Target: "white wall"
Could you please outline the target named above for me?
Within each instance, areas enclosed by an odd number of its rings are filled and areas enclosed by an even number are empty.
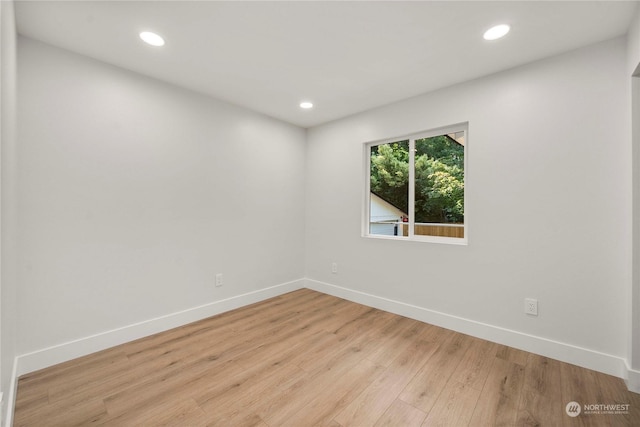
[[[640,9],[636,8],[636,12],[627,36],[627,81],[631,82],[629,91],[632,95],[632,106],[631,110],[632,128],[633,193],[632,197],[633,203],[633,234],[632,285],[629,291],[630,322],[628,357],[629,365],[631,369],[629,373],[628,384],[631,389],[640,392]]]
[[[14,362],[16,354],[16,324],[17,320],[16,299],[15,238],[16,234],[15,189],[16,102],[16,31],[13,1],[1,1],[0,6],[0,127],[1,215],[1,223],[0,314],[0,390],[3,394],[3,401],[0,407],[0,423],[7,418],[7,402],[11,401],[14,389],[13,376]]]
[[[18,153],[20,240],[19,336],[18,351],[23,354],[158,317],[302,278],[304,267],[304,175],[305,131],[297,127],[22,37],[18,41],[19,149]],[[224,273],[224,286],[214,289],[214,275]]]
[[[636,4],[636,10],[628,31],[627,34],[627,72],[628,76],[632,76],[640,62],[640,8]]]
[[[388,299],[442,314],[447,326],[456,327],[457,317],[495,327],[494,339],[507,329],[533,344],[555,342],[568,351],[564,358],[584,365],[579,354],[612,359],[619,368],[626,356],[629,307],[631,227],[631,183],[629,102],[625,39],[616,39],[343,119],[308,131],[306,276],[320,288],[379,302]],[[362,143],[467,121],[469,121],[467,201],[468,246],[405,242],[360,237],[364,181]],[[539,317],[528,317],[523,313],[525,296],[539,299]],[[330,262],[339,263],[339,275],[331,274]],[[622,371],[610,365],[604,369],[620,375]],[[527,335],[543,338],[531,341]],[[567,353],[575,348],[577,357]]]

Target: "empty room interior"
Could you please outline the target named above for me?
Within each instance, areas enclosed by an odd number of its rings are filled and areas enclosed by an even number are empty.
[[[636,1],[387,2],[383,1],[0,1],[0,204],[0,412],[4,426],[136,425],[223,426],[325,426],[640,425],[640,74],[640,7]]]

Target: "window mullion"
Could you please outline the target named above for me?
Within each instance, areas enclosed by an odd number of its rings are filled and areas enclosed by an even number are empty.
[[[409,219],[408,226],[408,237],[413,238],[415,229],[414,225],[415,217],[415,139],[411,138],[409,141],[409,180],[408,184],[409,189],[408,212]]]
[[[371,187],[370,183],[371,179],[371,146],[366,146],[365,153],[365,165],[368,165],[365,169],[365,194],[364,219],[365,219],[363,228],[362,233],[363,236],[369,236],[371,233],[371,225],[370,221],[371,209]]]

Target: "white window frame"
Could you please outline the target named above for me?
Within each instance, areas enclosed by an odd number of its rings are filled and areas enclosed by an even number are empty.
[[[468,161],[469,129],[468,122],[454,124],[412,134],[363,143],[364,161],[364,203],[362,227],[362,237],[390,240],[411,241],[464,245],[468,245],[468,219],[469,215],[468,194]],[[415,235],[415,140],[453,133],[464,132],[464,183],[465,187],[464,196],[464,238],[433,236]],[[378,145],[389,144],[409,140],[409,174],[408,215],[409,219],[407,224],[408,230],[408,236],[389,236],[370,233],[370,214],[371,198],[370,175],[371,147]]]

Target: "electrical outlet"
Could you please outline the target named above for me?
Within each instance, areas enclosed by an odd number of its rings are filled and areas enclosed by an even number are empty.
[[[335,262],[334,261],[331,265],[331,270],[332,274],[337,274],[338,272],[338,264]]]
[[[538,302],[536,299],[526,298],[525,301],[525,313],[529,315],[536,316],[538,315]]]
[[[223,284],[223,276],[221,273],[217,273],[215,277],[215,287],[221,287]]]

